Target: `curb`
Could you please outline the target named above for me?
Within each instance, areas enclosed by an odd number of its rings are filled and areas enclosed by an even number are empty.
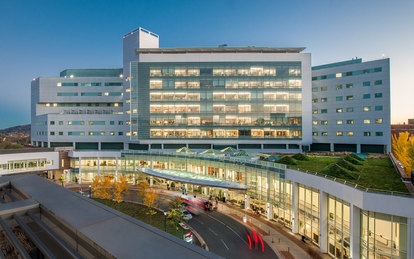
[[[188,224],[184,223],[194,234],[200,242],[201,244],[201,248],[207,251],[209,251],[208,245],[207,244],[200,234],[191,227]]]

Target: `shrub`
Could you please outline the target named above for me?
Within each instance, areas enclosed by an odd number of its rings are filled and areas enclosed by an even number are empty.
[[[349,156],[357,160],[362,162],[366,160],[365,159],[360,157],[361,156],[359,156],[355,154],[350,154]]]
[[[300,153],[298,153],[296,154],[291,157],[297,160],[304,161],[308,161],[310,160],[308,156],[304,154]]]
[[[277,161],[279,163],[290,165],[297,165],[297,163],[292,157],[288,156],[284,156]]]
[[[324,174],[326,174],[330,176],[339,178],[344,179],[352,179],[354,180],[358,178],[350,172],[349,172],[336,164],[332,164],[326,169],[321,172]]]
[[[349,155],[347,156],[345,156],[344,159],[349,162],[355,165],[360,165],[364,164],[360,161],[354,158]]]
[[[345,160],[342,160],[337,163],[337,164],[342,167],[348,170],[353,171],[357,171],[358,169],[350,163],[349,162]]]

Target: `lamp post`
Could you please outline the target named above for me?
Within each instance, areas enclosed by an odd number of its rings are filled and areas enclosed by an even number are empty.
[[[92,198],[91,191],[91,185],[89,185],[89,198]]]
[[[164,217],[165,215],[164,220],[165,218],[164,222],[165,232],[167,232],[167,212],[164,211]]]

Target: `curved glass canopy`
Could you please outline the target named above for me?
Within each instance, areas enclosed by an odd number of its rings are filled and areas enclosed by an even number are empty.
[[[242,184],[225,180],[210,176],[197,174],[190,172],[177,170],[165,169],[161,169],[157,168],[155,169],[141,168],[137,168],[137,170],[148,175],[161,178],[179,182],[188,183],[198,185],[216,187],[231,189],[246,190],[250,188],[246,185]]]

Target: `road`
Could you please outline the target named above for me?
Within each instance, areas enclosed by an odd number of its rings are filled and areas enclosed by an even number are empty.
[[[256,246],[253,235],[251,230],[243,224],[231,217],[216,211],[203,211],[197,215],[193,215],[193,217],[190,221],[186,222],[201,235],[207,244],[210,251],[225,258],[245,259],[252,258],[277,258],[277,257],[273,250],[264,242],[264,252],[260,243],[261,243],[258,237]],[[170,196],[161,193],[159,201],[159,208],[163,210],[168,210],[168,204],[171,198]],[[135,191],[130,191],[125,198],[128,200],[137,201],[137,195]],[[252,249],[249,249],[249,241],[247,235],[250,233],[252,244]]]

